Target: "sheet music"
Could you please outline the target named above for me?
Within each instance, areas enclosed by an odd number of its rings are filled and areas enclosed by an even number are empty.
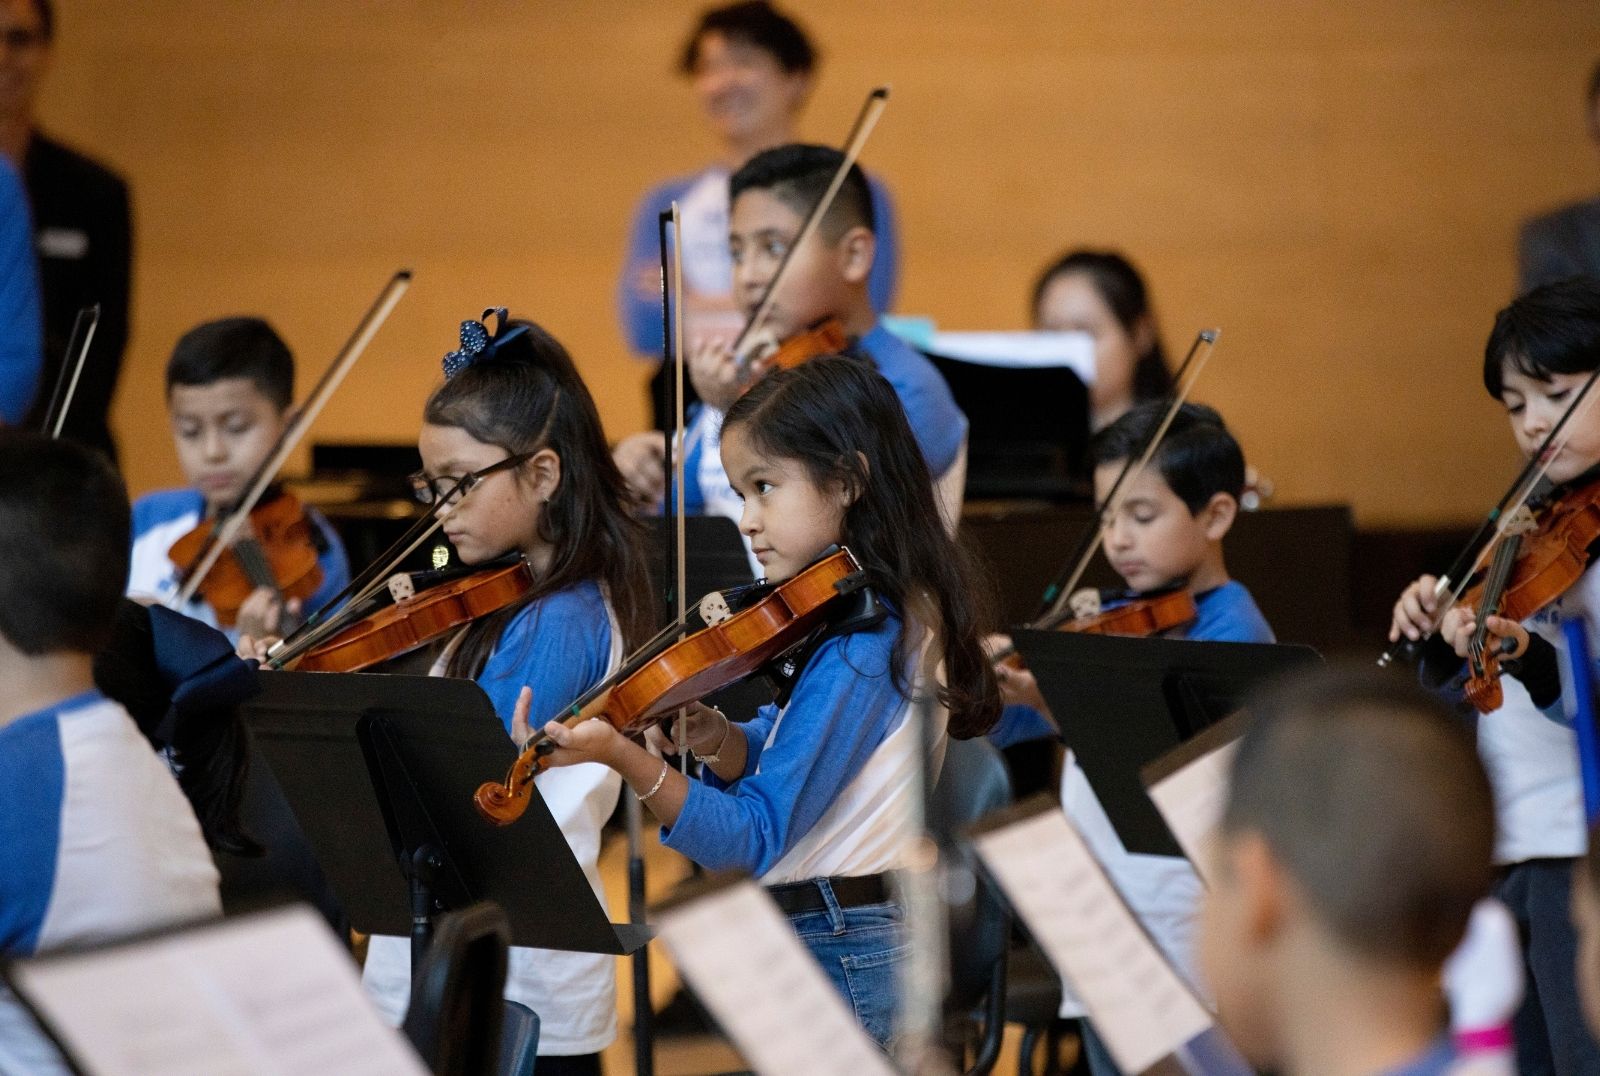
[[[665,910],[659,917],[660,937],[664,939],[677,966],[755,1072],[768,1076],[812,1076],[817,1073],[849,1073],[853,1076],[892,1076],[889,1060],[873,1043],[778,909],[756,883],[746,880]]]
[[[1068,368],[1086,385],[1093,385],[1095,374],[1094,337],[1082,331],[998,331],[940,332],[930,318],[887,316],[883,319],[887,328],[914,347],[937,355],[975,364],[1013,368]]]
[[[318,914],[304,906],[294,906],[101,950],[22,961],[7,969],[12,983],[47,1020],[65,1046],[91,1076],[349,1076],[427,1076],[427,1070],[399,1034],[384,1024],[362,993],[356,967]]]
[[[1059,808],[1052,807],[976,837],[976,850],[1049,960],[1077,994],[1120,1069],[1140,1074],[1167,1057],[1180,1054],[1188,1042],[1213,1029],[1211,1016],[1139,925],[1082,838]]]
[[[1148,794],[1196,871],[1209,888],[1213,883],[1212,873],[1214,869],[1210,847],[1211,838],[1221,820],[1229,787],[1229,776],[1238,741],[1230,740],[1148,786]]]

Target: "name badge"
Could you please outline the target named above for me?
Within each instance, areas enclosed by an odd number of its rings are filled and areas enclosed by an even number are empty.
[[[65,259],[81,259],[88,252],[89,238],[85,231],[78,229],[54,227],[47,227],[39,231],[36,242],[41,257]]]

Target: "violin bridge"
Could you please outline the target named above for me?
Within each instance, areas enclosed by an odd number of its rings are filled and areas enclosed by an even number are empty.
[[[1082,619],[1097,616],[1102,612],[1101,596],[1098,590],[1094,588],[1083,588],[1073,593],[1069,599],[1068,605],[1072,612],[1075,619]]]
[[[721,622],[731,617],[731,610],[724,596],[719,592],[714,591],[704,596],[699,602],[697,610],[704,624],[710,626]]]
[[[407,573],[396,573],[387,580],[387,587],[392,598],[396,604],[403,604],[411,600],[415,595],[415,587],[411,576]]]

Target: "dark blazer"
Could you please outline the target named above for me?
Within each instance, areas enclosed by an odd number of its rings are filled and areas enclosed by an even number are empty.
[[[30,426],[35,428],[42,422],[58,376],[78,308],[99,302],[101,318],[63,429],[63,435],[116,456],[108,425],[108,414],[128,339],[132,248],[129,191],[122,178],[102,165],[35,131],[27,151],[23,171],[33,213],[35,245],[39,258],[44,320],[44,362]]]

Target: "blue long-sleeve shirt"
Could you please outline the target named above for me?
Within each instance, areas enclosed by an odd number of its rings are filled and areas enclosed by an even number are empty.
[[[619,319],[629,347],[643,359],[659,359],[662,351],[662,319],[658,281],[660,262],[658,220],[674,201],[682,202],[699,183],[721,180],[721,203],[702,207],[704,212],[684,216],[684,251],[686,287],[707,296],[729,297],[732,291],[732,272],[728,249],[727,172],[711,168],[704,172],[667,181],[650,190],[638,203],[630,226],[628,246],[617,289]],[[889,194],[882,184],[869,176],[877,239],[876,252],[868,283],[873,309],[880,314],[891,308],[896,288],[899,254],[895,212]]]
[[[748,755],[743,776],[727,785],[708,772],[689,786],[688,796],[675,824],[662,830],[663,843],[711,870],[737,869],[761,876],[809,832],[903,718],[907,698],[894,683],[894,652],[902,621],[891,615],[874,628],[826,640],[807,663],[781,713],[775,703],[762,708],[754,720],[732,728],[745,737]]]
[[[0,420],[9,425],[21,422],[37,392],[42,360],[43,334],[42,311],[37,262],[33,249],[31,220],[25,189],[13,165],[0,157]]]
[[[536,730],[607,675],[612,647],[612,633],[607,606],[599,585],[587,580],[532,601],[511,620],[476,680],[489,697],[509,734],[517,696],[524,685],[532,687],[534,695],[530,724]]]

